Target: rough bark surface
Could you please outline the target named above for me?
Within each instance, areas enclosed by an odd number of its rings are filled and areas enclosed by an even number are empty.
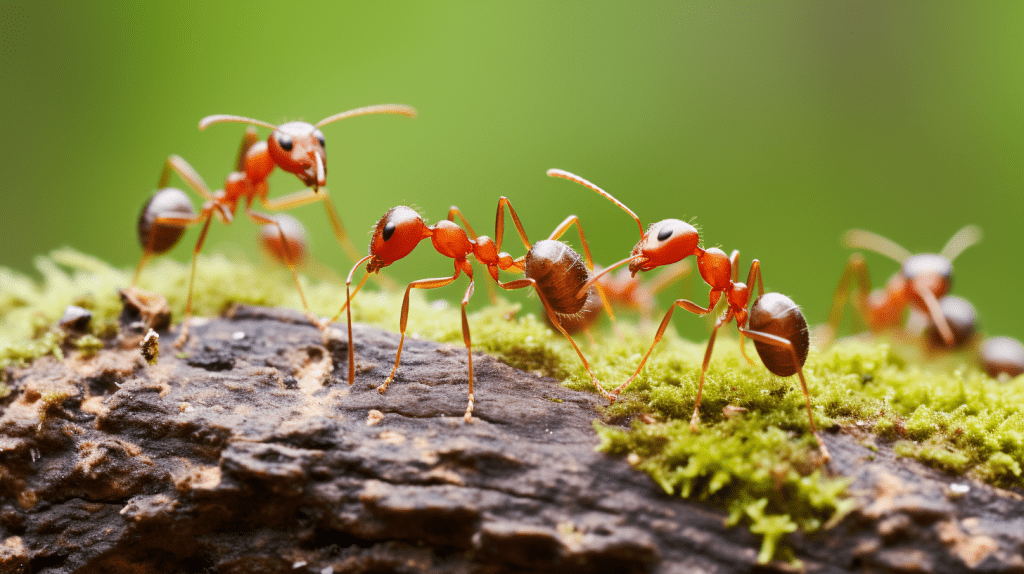
[[[0,573],[129,573],[522,572],[526,571],[704,573],[784,571],[784,564],[757,565],[759,539],[742,528],[724,528],[722,512],[666,494],[647,476],[632,469],[625,459],[595,452],[598,396],[565,389],[554,380],[519,371],[483,354],[474,354],[477,422],[465,424],[466,356],[463,348],[407,339],[398,378],[383,396],[375,390],[393,364],[397,335],[357,325],[357,381],[348,386],[345,342],[328,343],[301,315],[283,310],[239,307],[226,318],[194,324],[186,356],[177,357],[166,333],[158,365],[146,366],[132,340],[107,349],[92,358],[46,359],[8,374],[13,393],[0,404]],[[857,478],[850,489],[861,507],[834,529],[789,539],[808,572],[1024,572],[1024,500],[1020,495],[937,473],[885,451],[870,452],[850,432],[825,432],[834,472]]]

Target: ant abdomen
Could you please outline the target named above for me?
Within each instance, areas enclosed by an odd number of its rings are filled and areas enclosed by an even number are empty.
[[[793,356],[787,348],[754,340],[754,345],[765,367],[773,373],[783,377],[790,376],[798,372],[806,360],[809,351],[810,339],[806,320],[799,308],[790,298],[779,293],[766,293],[756,299],[750,311],[749,320],[749,330],[773,335],[787,340],[793,345],[799,364],[793,364]]]
[[[1004,374],[1011,378],[1024,374],[1024,344],[1017,340],[1009,337],[993,337],[986,340],[981,349],[980,357],[982,365],[989,376],[996,378]]]
[[[591,287],[588,291],[587,299],[583,307],[579,312],[570,315],[560,314],[558,316],[559,323],[564,330],[571,335],[583,331],[597,321],[603,311],[603,307],[602,302],[595,288]],[[550,318],[546,313],[543,313],[544,320],[550,327],[554,328]]]
[[[938,300],[942,315],[951,329],[953,337],[952,345],[945,341],[934,323],[930,323],[925,331],[925,335],[932,348],[945,349],[953,349],[965,346],[974,336],[977,326],[977,316],[975,308],[969,301],[957,296],[947,295]]]
[[[572,315],[582,311],[589,296],[578,297],[577,294],[590,277],[590,273],[580,254],[564,243],[553,240],[540,240],[533,245],[525,257],[525,276],[536,281],[538,289],[556,313],[560,315]]]
[[[184,219],[193,219],[196,215],[193,206],[188,196],[181,190],[174,188],[164,188],[157,191],[143,207],[138,219],[138,237],[141,245],[145,252],[151,254],[161,254],[173,248],[183,235],[186,229],[184,225],[172,225],[154,222],[159,217],[172,217]]]
[[[295,218],[287,214],[279,214],[275,216],[277,224],[267,224],[262,226],[259,236],[259,243],[267,253],[277,261],[286,265],[298,266],[305,262],[308,250],[307,245],[307,235],[304,226]]]

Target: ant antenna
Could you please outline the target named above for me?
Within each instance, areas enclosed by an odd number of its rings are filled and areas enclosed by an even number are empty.
[[[846,247],[866,249],[890,258],[901,264],[912,255],[909,251],[889,239],[868,231],[854,229],[844,233],[843,242]]]
[[[951,261],[955,259],[965,249],[977,243],[981,240],[981,231],[977,226],[971,225],[967,225],[955,233],[943,248],[940,254],[947,259]]]
[[[586,179],[566,171],[552,168],[546,171],[546,175],[553,177],[557,177],[573,181],[587,187],[603,196],[621,208],[634,218],[637,223],[641,233],[642,239],[645,233],[643,226],[638,216],[629,208],[610,194]]]
[[[412,118],[417,116],[417,111],[413,108],[409,106],[398,104],[383,104],[358,108],[332,115],[314,124],[314,127],[318,128],[324,125],[340,120],[356,116],[374,114],[392,114],[403,115]]]
[[[642,254],[637,254],[626,258],[602,270],[601,272],[594,275],[579,289],[576,296],[581,297],[594,285],[597,283],[600,278],[612,271],[643,256]]]
[[[277,126],[263,121],[241,116],[220,114],[205,117],[199,121],[199,130],[203,130],[210,125],[216,123],[246,123],[276,130]]]

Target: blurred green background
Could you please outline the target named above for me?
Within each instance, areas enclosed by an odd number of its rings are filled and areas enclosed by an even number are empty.
[[[803,306],[810,322],[821,323],[850,251],[840,245],[842,232],[855,226],[883,234],[913,251],[938,251],[955,231],[969,222],[983,227],[984,241],[957,259],[955,292],[975,302],[987,333],[1024,337],[1021,317],[1024,114],[1024,4],[1017,2],[954,3],[834,2],[675,5],[620,2],[555,3],[543,2],[323,3],[249,1],[228,3],[40,3],[0,8],[2,165],[0,265],[31,272],[33,256],[67,245],[130,268],[140,256],[135,220],[169,154],[181,154],[216,189],[231,168],[243,126],[226,123],[198,132],[198,119],[213,113],[240,114],[275,123],[298,119],[312,121],[362,105],[396,102],[417,106],[421,117],[370,116],[325,126],[330,188],[359,249],[367,243],[366,231],[392,205],[413,204],[432,223],[458,204],[479,233],[491,234],[497,197],[510,196],[533,241],[542,238],[570,212],[580,215],[599,263],[624,258],[639,237],[634,221],[609,203],[576,184],[544,177],[546,168],[559,167],[589,178],[631,206],[646,224],[669,216],[696,222],[704,245],[740,250],[744,267],[760,258],[767,288],[788,294]],[[313,274],[346,273],[351,264],[334,242],[323,210],[314,204],[294,211],[315,239]],[[425,245],[387,271],[401,282],[451,273],[451,262]],[[256,259],[255,225],[243,219],[228,228],[214,224],[207,248]],[[707,288],[693,276],[668,290],[660,308],[679,295],[706,302]],[[278,172],[271,178],[271,196],[300,189],[296,177]],[[898,265],[870,256],[873,283],[879,287]],[[705,339],[708,326],[697,319],[674,320],[683,335]],[[186,261],[198,232],[192,230],[170,256]],[[465,282],[430,295],[460,298]],[[519,256],[523,246],[507,236],[508,251]],[[487,305],[487,297],[478,292],[473,305]]]

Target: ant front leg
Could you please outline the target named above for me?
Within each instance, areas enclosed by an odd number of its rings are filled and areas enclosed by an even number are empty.
[[[868,316],[869,312],[867,302],[871,288],[869,273],[864,256],[854,252],[850,257],[835,291],[832,304],[829,311],[827,323],[818,329],[818,340],[821,348],[827,347],[838,331],[839,326],[842,320],[847,300],[851,291],[857,291],[854,305],[867,323],[871,323]]]
[[[721,293],[717,291],[711,291],[711,302],[707,309],[703,308],[696,304],[688,300],[682,299],[676,300],[666,313],[661,323],[650,348],[644,356],[633,375],[628,378],[625,382],[611,392],[613,397],[618,395],[626,389],[639,375],[657,344],[660,342],[671,320],[673,314],[676,307],[680,307],[698,316],[704,316],[712,311],[720,298]],[[715,337],[713,332],[712,339]]]
[[[794,347],[791,341],[776,335],[756,331],[752,331],[739,327],[739,331],[754,341],[763,343],[786,349],[791,355],[792,364],[797,366],[797,373],[799,377],[806,402],[806,407],[809,419],[810,428],[819,446],[820,452],[825,462],[830,461],[830,455],[823,441],[819,435],[815,424],[808,389],[802,368],[802,364]]]
[[[461,272],[457,269],[455,274],[451,277],[447,278],[437,278],[418,280],[413,282],[408,285],[405,291],[400,320],[400,341],[398,347],[394,366],[390,374],[385,380],[377,389],[379,393],[383,394],[386,390],[388,386],[393,380],[398,368],[403,347],[409,310],[410,297],[410,293],[413,288],[422,289],[430,289],[439,288],[450,284],[456,280]],[[465,332],[468,333],[468,323]]]

